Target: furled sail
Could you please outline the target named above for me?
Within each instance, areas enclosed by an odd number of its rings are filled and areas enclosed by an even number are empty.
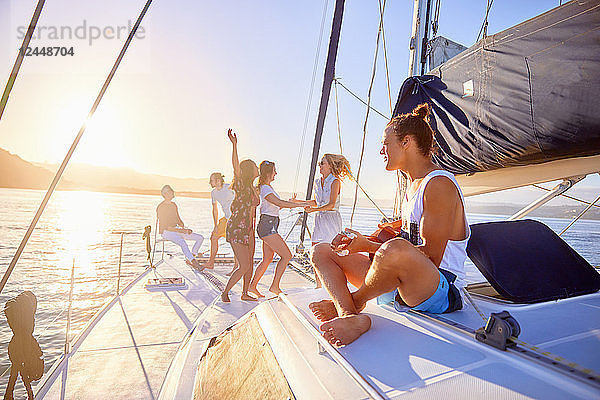
[[[416,105],[425,102],[432,106],[432,122],[439,150],[434,161],[442,167],[458,175],[466,194],[481,193],[600,171],[600,35],[600,0],[583,1],[572,1],[509,29],[483,39],[470,48],[423,76],[409,78],[403,83],[393,115],[410,112]],[[505,173],[513,176],[503,179]]]

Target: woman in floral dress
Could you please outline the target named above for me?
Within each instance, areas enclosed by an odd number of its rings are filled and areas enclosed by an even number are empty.
[[[253,183],[259,174],[255,162],[249,159],[239,162],[237,147],[237,135],[229,128],[228,136],[233,145],[232,158],[234,177],[231,187],[235,192],[235,197],[231,205],[231,218],[227,221],[226,234],[226,240],[230,243],[240,266],[231,276],[221,296],[222,301],[229,302],[229,290],[243,277],[243,286],[241,300],[256,301],[256,299],[247,293],[253,273],[253,261],[255,244],[254,231],[256,208],[259,203],[259,198]]]

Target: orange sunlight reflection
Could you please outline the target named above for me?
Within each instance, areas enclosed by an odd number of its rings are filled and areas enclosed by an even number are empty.
[[[108,205],[103,196],[97,193],[81,191],[79,192],[69,192],[62,198],[61,210],[57,226],[60,230],[59,242],[62,246],[57,251],[59,258],[59,265],[71,266],[74,258],[75,262],[75,275],[77,282],[78,291],[82,290],[87,291],[88,288],[84,289],[80,285],[88,285],[95,286],[97,275],[95,264],[102,261],[100,257],[103,253],[97,250],[105,240],[104,233],[107,227],[106,221]],[[70,279],[70,268],[67,268],[67,279]]]

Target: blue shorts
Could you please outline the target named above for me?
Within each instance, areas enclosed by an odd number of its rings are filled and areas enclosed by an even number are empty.
[[[462,299],[458,290],[454,285],[455,275],[448,271],[438,269],[440,280],[437,288],[433,295],[418,305],[411,308],[414,310],[440,314],[451,312],[462,309]],[[378,297],[378,304],[387,303],[393,301],[395,309],[401,312],[401,306],[405,306],[397,290]]]
[[[278,233],[278,228],[280,220],[279,217],[269,215],[265,214],[261,214],[259,220],[257,227],[257,233],[260,239],[264,237],[274,234]]]

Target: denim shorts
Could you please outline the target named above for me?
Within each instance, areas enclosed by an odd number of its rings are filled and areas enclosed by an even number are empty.
[[[411,308],[414,310],[440,314],[456,311],[462,309],[462,299],[459,290],[453,285],[456,277],[453,273],[442,269],[438,269],[440,280],[437,288],[433,295],[418,305]],[[396,310],[401,311],[401,306],[406,306],[402,300],[397,290],[378,297],[378,304],[387,303],[393,301]]]
[[[269,215],[265,214],[261,214],[257,227],[257,233],[260,239],[264,237],[278,233],[278,228],[280,220],[279,217]]]

